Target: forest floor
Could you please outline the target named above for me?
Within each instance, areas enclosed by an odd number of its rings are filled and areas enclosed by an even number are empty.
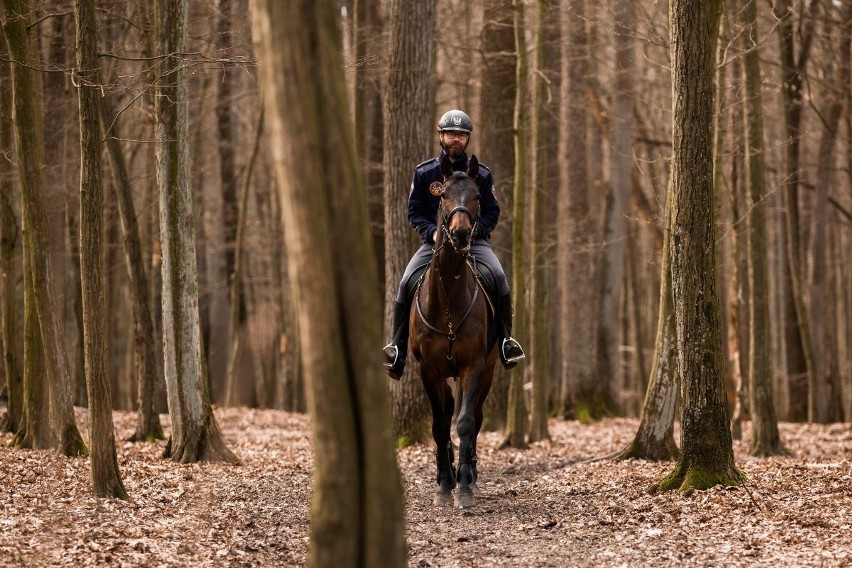
[[[745,486],[679,494],[648,495],[645,488],[663,478],[673,464],[641,461],[588,461],[625,447],[639,423],[633,419],[608,419],[589,426],[553,419],[549,425],[552,441],[533,444],[529,450],[499,450],[499,435],[484,432],[479,443],[480,498],[474,510],[432,506],[434,464],[432,445],[417,445],[398,451],[406,498],[409,565],[413,567],[508,566],[512,567],[615,566],[852,566],[852,424],[823,425],[781,424],[781,436],[793,456],[759,460],[747,456],[747,440],[734,443],[738,466],[749,476]],[[119,444],[119,464],[131,501],[93,498],[87,459],[67,459],[52,452],[9,449],[10,434],[0,435],[0,566],[304,566],[308,547],[311,461],[308,418],[300,414],[242,409],[215,410],[227,442],[243,460],[240,466],[209,464],[180,465],[160,458],[164,443]],[[116,411],[116,434],[121,440],[132,433],[135,415]],[[86,411],[78,409],[78,423],[86,429]]]

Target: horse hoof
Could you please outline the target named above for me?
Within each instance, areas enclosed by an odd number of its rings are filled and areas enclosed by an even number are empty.
[[[451,504],[452,500],[452,493],[445,493],[438,491],[435,495],[433,501],[433,506],[445,506]]]
[[[470,508],[475,506],[475,498],[473,493],[469,492],[461,493],[457,492],[454,497],[454,507],[456,508],[463,509]]]
[[[476,483],[471,483],[469,486],[471,493],[475,496],[480,495],[481,492]]]

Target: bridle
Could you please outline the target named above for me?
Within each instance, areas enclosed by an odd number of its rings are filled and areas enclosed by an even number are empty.
[[[441,215],[441,230],[446,238],[445,242],[449,242],[450,244],[457,253],[459,252],[457,248],[453,243],[448,227],[453,216],[457,213],[464,213],[468,218],[472,225],[471,232],[471,242],[473,241],[479,221],[480,206],[478,203],[475,215],[466,207],[461,205],[454,208],[447,213]],[[454,172],[452,175],[444,179],[445,184],[448,179],[455,178],[457,179],[470,178],[465,172]],[[443,212],[443,199],[442,197],[441,208],[441,212]]]
[[[451,219],[455,214],[460,213],[466,214],[472,225],[470,239],[473,240],[479,220],[479,204],[475,214],[464,206],[458,206],[449,211],[449,213],[441,215],[441,229],[445,237],[440,247],[434,250],[434,254],[427,267],[428,271],[437,255],[446,242],[450,243],[455,252],[465,258],[464,266],[470,270],[476,283],[471,301],[464,314],[454,327],[450,312],[450,300],[440,271],[436,271],[444,298],[444,308],[448,331],[444,331],[427,322],[420,303],[420,292],[423,276],[418,284],[415,299],[415,303],[418,315],[425,326],[432,331],[447,337],[448,341],[447,360],[452,361],[453,357],[452,349],[458,331],[470,315],[477,300],[480,286],[478,281],[479,277],[475,266],[476,258],[469,253],[461,253],[453,243],[448,227]],[[468,177],[464,172],[455,172],[451,177],[459,178]],[[457,280],[461,275],[461,271],[453,277]],[[443,201],[442,199],[441,211],[443,211]]]

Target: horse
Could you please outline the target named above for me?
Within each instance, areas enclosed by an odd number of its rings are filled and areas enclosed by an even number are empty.
[[[453,172],[449,158],[445,156],[440,166],[444,178],[436,224],[438,228],[434,254],[417,288],[409,322],[410,351],[420,364],[421,380],[431,406],[433,437],[436,443],[437,489],[434,499],[434,505],[446,505],[453,501],[455,507],[464,508],[475,506],[477,473],[476,441],[483,422],[483,405],[492,383],[495,364],[499,357],[495,340],[489,341],[489,301],[476,269],[476,260],[470,253],[479,214],[480,192],[475,180],[479,170],[479,163],[475,156],[471,157],[467,172]],[[458,413],[456,423],[459,445],[458,467],[454,470],[454,453],[450,433],[456,401],[448,381],[451,377],[457,379]]]

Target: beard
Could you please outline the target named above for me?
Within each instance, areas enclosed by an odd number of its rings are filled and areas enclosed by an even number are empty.
[[[453,142],[444,145],[445,152],[454,160],[460,156],[466,149],[467,144],[462,142],[453,141]]]

